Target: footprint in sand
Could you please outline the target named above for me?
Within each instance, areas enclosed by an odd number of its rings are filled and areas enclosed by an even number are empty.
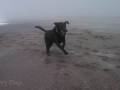
[[[67,76],[71,75],[67,72],[66,72],[62,75]]]
[[[86,55],[90,55],[90,53],[88,52],[83,53]]]
[[[77,57],[84,57],[81,55],[79,56]]]
[[[102,57],[102,60],[105,61],[106,61],[108,57]]]
[[[106,47],[106,45],[102,45],[105,47]]]
[[[82,46],[73,45],[75,46],[73,47],[82,48]]]
[[[120,69],[120,66],[115,66],[115,67]]]
[[[84,48],[87,50],[89,50],[89,48]]]
[[[82,43],[84,42],[80,42],[78,43]]]
[[[106,68],[105,69],[101,69],[106,72],[111,70]]]
[[[97,50],[93,50],[93,52],[99,52]]]
[[[74,64],[75,67],[81,68],[85,68],[92,69],[96,67],[97,67],[96,63],[92,64],[93,63],[89,64],[82,64],[84,65],[80,64],[82,65],[78,64]]]

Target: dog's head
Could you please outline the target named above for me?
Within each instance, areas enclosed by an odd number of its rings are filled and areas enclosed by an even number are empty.
[[[57,32],[60,34],[65,35],[68,30],[66,28],[66,24],[69,24],[69,22],[67,21],[63,22],[56,22],[54,23],[56,27]]]

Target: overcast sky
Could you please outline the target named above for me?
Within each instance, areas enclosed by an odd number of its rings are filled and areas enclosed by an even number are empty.
[[[71,17],[119,17],[120,15],[120,0],[0,0],[0,20],[3,19],[7,20],[12,19],[46,19],[60,18]]]

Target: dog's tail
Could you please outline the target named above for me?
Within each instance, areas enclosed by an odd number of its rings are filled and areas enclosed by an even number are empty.
[[[38,28],[45,32],[46,32],[48,31],[39,26],[35,26],[35,28]]]

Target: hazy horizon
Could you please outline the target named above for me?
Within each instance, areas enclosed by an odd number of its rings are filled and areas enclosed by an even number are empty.
[[[86,17],[120,17],[120,11],[119,13],[120,7],[120,0],[77,0],[73,1],[67,0],[49,0],[28,0],[1,0],[0,5],[0,20],[1,22],[15,20],[44,20],[61,19],[73,18]]]

